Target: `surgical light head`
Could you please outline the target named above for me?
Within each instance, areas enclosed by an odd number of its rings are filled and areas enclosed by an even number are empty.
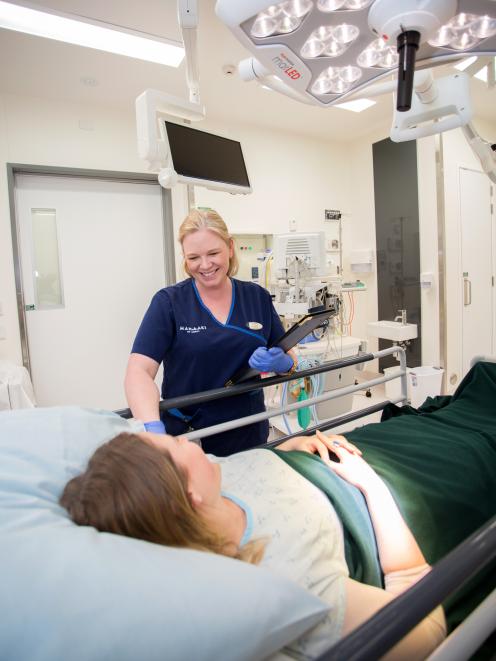
[[[492,0],[287,0],[277,3],[266,0],[217,0],[216,11],[219,17],[267,70],[276,75],[295,96],[320,106],[332,106],[381,77],[398,71],[398,106],[401,111],[408,110],[414,68],[432,66],[456,59],[465,54],[490,54],[496,52],[496,2]]]

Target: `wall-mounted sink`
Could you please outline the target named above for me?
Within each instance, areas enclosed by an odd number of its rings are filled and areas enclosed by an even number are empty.
[[[368,336],[386,339],[397,342],[409,340],[417,338],[417,325],[409,323],[403,324],[399,322],[383,320],[381,321],[367,323]]]

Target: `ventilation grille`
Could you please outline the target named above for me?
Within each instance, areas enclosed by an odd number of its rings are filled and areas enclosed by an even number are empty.
[[[288,239],[286,249],[286,255],[311,255],[311,249],[307,238],[301,238],[295,237]]]

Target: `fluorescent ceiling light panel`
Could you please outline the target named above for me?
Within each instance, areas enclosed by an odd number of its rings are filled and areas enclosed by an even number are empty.
[[[377,102],[369,99],[357,99],[357,100],[346,102],[340,104],[336,104],[335,107],[347,110],[354,112],[361,112],[372,106]]]
[[[36,9],[0,1],[0,27],[33,35],[113,53],[178,68],[184,56],[184,47],[178,42],[169,41],[158,37],[151,38],[126,28],[110,26],[102,22],[73,15],[57,13],[48,13],[40,8]]]

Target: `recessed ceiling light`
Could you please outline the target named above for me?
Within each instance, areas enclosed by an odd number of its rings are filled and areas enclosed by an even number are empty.
[[[96,79],[92,77],[82,77],[81,76],[80,81],[83,85],[91,87],[95,87],[99,85],[99,81]]]
[[[335,107],[347,110],[354,112],[361,112],[372,106],[377,102],[369,99],[358,99],[353,101],[345,102],[340,104],[336,104]]]
[[[474,78],[476,78],[482,81],[487,83],[488,79],[488,74],[487,65],[483,67],[475,74],[474,73]]]
[[[455,68],[461,71],[465,70],[473,64],[478,58],[474,56],[463,60],[454,66]],[[479,71],[472,76],[486,83],[488,79],[488,72],[487,67],[490,65],[486,65],[482,66]]]
[[[463,59],[453,66],[458,70],[462,71],[469,67],[470,65],[476,61],[477,57],[478,56],[474,56]]]
[[[46,9],[41,7],[34,9],[32,5],[25,7],[0,0],[0,27],[64,42],[174,67],[178,67],[184,56],[184,49],[181,43],[149,35],[84,17],[52,11],[48,14]]]

